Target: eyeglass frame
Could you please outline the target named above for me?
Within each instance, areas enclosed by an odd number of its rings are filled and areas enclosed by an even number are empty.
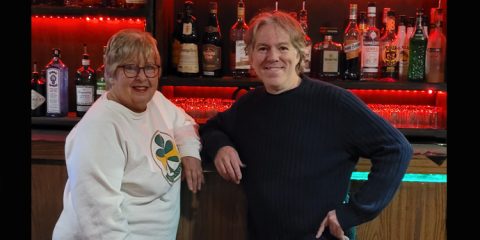
[[[134,64],[123,64],[125,65],[120,65],[116,67],[118,68],[122,68],[124,73],[127,78],[133,78],[138,76],[140,72],[141,69],[143,69],[143,71],[146,77],[151,78],[158,77],[161,69],[162,69],[160,65],[152,64],[145,65],[144,67],[139,67],[138,65]],[[125,69],[125,66],[135,66],[137,69],[136,74],[132,76],[131,77],[129,73],[128,75]],[[151,76],[146,74],[148,73],[145,72],[145,67],[147,67],[147,66],[151,67],[152,66],[156,66],[157,68],[155,75]]]

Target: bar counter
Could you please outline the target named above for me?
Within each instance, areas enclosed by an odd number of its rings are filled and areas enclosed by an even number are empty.
[[[357,227],[357,239],[387,239],[396,240],[419,239],[430,239],[441,240],[446,239],[446,147],[442,145],[412,143],[415,152],[405,177],[393,200],[381,214],[373,220]],[[179,240],[193,239],[198,240],[246,240],[246,209],[245,198],[240,186],[224,181],[217,173],[212,164],[204,164],[205,183],[199,193],[193,194],[186,188],[186,184],[182,184],[181,197],[181,215],[177,238]],[[31,186],[31,195],[32,205],[31,220],[32,240],[50,240],[55,223],[61,212],[64,186],[67,179],[67,173],[65,165],[64,146],[68,131],[63,129],[32,129]],[[352,177],[352,191],[356,190],[365,179],[370,167],[369,159],[361,159]]]

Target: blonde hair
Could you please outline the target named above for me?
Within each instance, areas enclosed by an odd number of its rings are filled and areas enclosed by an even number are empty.
[[[114,74],[119,65],[143,60],[145,63],[153,54],[155,64],[161,65],[161,58],[157,46],[157,42],[149,32],[146,32],[135,29],[123,29],[114,34],[108,41],[106,51],[104,57],[105,72],[104,74],[108,89],[112,85]]]
[[[305,34],[303,29],[298,21],[289,14],[285,12],[281,11],[275,11],[271,12],[264,12],[260,13],[251,19],[249,23],[249,28],[246,32],[245,38],[245,42],[246,46],[245,49],[247,53],[252,52],[256,39],[256,35],[259,29],[263,26],[269,24],[273,24],[278,27],[282,29],[289,35],[291,43],[297,51],[300,57],[300,60],[296,67],[297,74],[303,72],[302,62],[305,58],[305,53],[304,51],[306,47]]]

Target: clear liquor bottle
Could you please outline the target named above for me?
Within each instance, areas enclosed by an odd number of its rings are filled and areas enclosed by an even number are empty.
[[[393,82],[399,80],[399,55],[398,40],[397,36],[395,32],[395,15],[394,11],[387,11],[386,28],[384,35],[380,39],[380,63],[381,81],[389,82]]]
[[[82,66],[77,69],[76,74],[75,82],[76,86],[75,85],[76,91],[76,113],[78,117],[82,117],[87,111],[93,103],[95,98],[96,92],[96,82],[95,71],[90,66],[90,59],[87,50],[86,44],[83,45],[84,52],[82,56]]]
[[[361,34],[358,28],[357,23],[357,4],[350,4],[349,24],[345,30],[344,39],[344,43],[345,65],[343,73],[343,80],[352,80],[356,81],[360,80],[360,54]]]
[[[430,33],[427,45],[426,60],[426,81],[430,83],[440,83],[445,81],[445,71],[446,49],[446,44],[447,40],[445,36],[442,31],[443,19],[443,10],[439,8],[436,10],[435,19],[436,17],[435,23],[436,21],[435,27]]]
[[[37,62],[34,62],[31,83],[31,116],[35,117],[44,116],[45,116],[46,110],[46,88],[45,79],[44,77],[45,71],[42,70],[42,74],[39,74],[37,70]]]
[[[246,31],[248,30],[248,26],[245,21],[245,4],[243,0],[239,0],[237,4],[237,20],[230,30],[230,68],[232,72],[232,76],[235,78],[249,77],[249,72],[250,66],[248,56],[246,52],[244,39]]]
[[[405,15],[399,15],[398,25],[397,30],[397,41],[399,53],[399,71],[398,69],[399,77],[399,81],[405,81],[406,79],[408,68],[408,44],[405,44],[408,42],[406,30],[406,23],[405,25],[406,20],[407,20]]]
[[[207,26],[205,27],[205,31],[202,42],[202,70],[203,76],[210,77],[220,77],[222,74],[222,37],[220,27],[217,16],[218,7],[216,2],[210,2],[209,5],[210,10],[208,20]]]
[[[300,11],[298,15],[298,19],[304,31],[305,35],[305,41],[306,45],[305,50],[305,58],[302,63],[303,68],[303,72],[308,75],[311,71],[311,59],[312,45],[312,41],[308,33],[308,13],[305,7],[305,2],[304,0],[302,4],[302,8]]]
[[[415,31],[409,41],[409,56],[408,79],[409,81],[418,82],[425,82],[425,65],[426,55],[427,39],[425,36],[422,23],[423,9],[417,9],[416,16]]]
[[[313,53],[315,60],[316,65],[315,68],[317,73],[317,77],[322,80],[329,81],[337,80],[340,75],[340,67],[341,59],[342,45],[333,41],[331,35],[325,35],[323,43],[322,41],[314,45],[313,49]]]
[[[104,46],[103,49],[102,65],[97,68],[95,73],[96,77],[96,94],[95,99],[97,99],[103,94],[104,94],[107,89],[107,87],[104,74],[105,68],[104,63],[103,65],[103,60],[105,57],[106,50],[106,46]]]
[[[179,62],[177,68],[178,75],[181,77],[197,77],[200,71],[199,64],[199,51],[198,46],[199,40],[197,22],[196,18],[193,15],[193,2],[188,0],[184,2],[184,16],[182,20],[182,33],[180,39],[181,47],[180,51]]]
[[[51,60],[45,67],[47,85],[46,89],[47,103],[46,116],[51,117],[62,117],[67,116],[68,112],[68,67],[62,62],[61,57],[61,50],[57,48],[52,49],[53,56]]]
[[[379,29],[375,26],[376,20],[376,4],[373,2],[369,2],[368,5],[367,15],[368,19],[368,28],[366,32],[363,36],[361,51],[362,69],[362,73],[361,80],[370,81],[374,81],[378,80],[379,70],[379,58],[380,54],[379,43],[380,34]]]

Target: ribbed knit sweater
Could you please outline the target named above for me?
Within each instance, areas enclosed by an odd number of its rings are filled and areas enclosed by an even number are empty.
[[[335,209],[339,222],[344,230],[370,220],[377,216],[393,197],[400,184],[412,155],[412,147],[401,132],[372,111],[358,98],[349,91],[331,84],[302,76],[300,86],[276,95],[270,94],[262,86],[244,95],[228,110],[211,119],[200,128],[204,151],[212,160],[219,148],[229,145],[235,147],[246,168],[242,169],[242,182],[248,202],[249,239],[314,239],[315,234],[328,211]],[[346,195],[351,175],[360,156],[371,160],[372,166],[368,179],[359,190],[351,196],[348,203],[342,203]]]

